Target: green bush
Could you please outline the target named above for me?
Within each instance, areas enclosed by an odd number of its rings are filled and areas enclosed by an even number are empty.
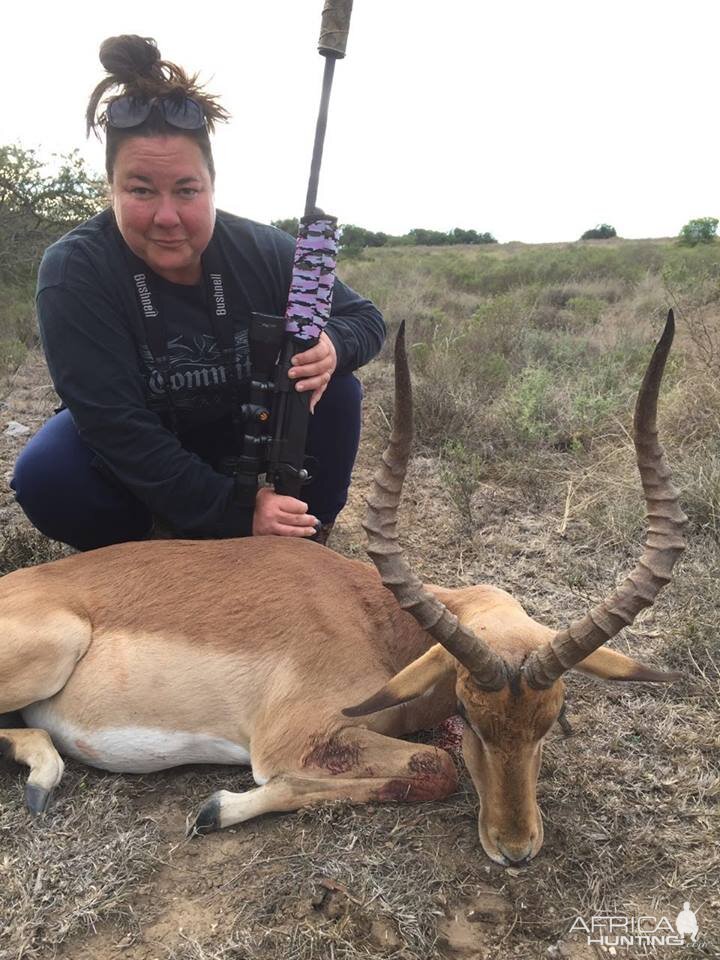
[[[49,172],[46,164],[34,151],[15,146],[0,146],[0,278],[11,283],[22,282],[33,276],[41,254],[46,246],[72,227],[100,211],[106,204],[106,188],[103,180],[89,173],[77,151],[58,158],[60,165],[56,171]]]
[[[388,238],[387,234],[380,232],[374,232],[352,224],[343,224],[341,227],[341,244],[343,248],[347,247],[362,248],[367,246],[372,247],[379,247],[385,245]]]
[[[469,325],[469,340],[462,345],[468,358],[479,357],[489,354],[500,356],[516,368],[525,331],[528,325],[528,310],[525,298],[522,293],[516,291],[488,298],[480,304],[472,316]]]
[[[453,228],[449,233],[449,244],[468,244],[473,245],[498,243],[493,235],[487,232],[483,233],[479,233],[473,229],[466,230],[459,228]]]
[[[551,371],[544,367],[528,367],[508,386],[504,404],[508,425],[512,431],[511,435],[523,442],[535,443],[550,439],[558,422],[558,412],[554,387],[555,379]]]
[[[104,182],[88,172],[77,152],[58,158],[59,164],[52,172],[34,151],[15,146],[0,146],[0,375],[13,370],[22,361],[26,348],[34,344],[37,338],[33,307],[35,278],[42,253],[47,246],[78,223],[98,212],[107,202]]]
[[[442,474],[447,489],[458,510],[465,534],[471,536],[474,530],[474,520],[472,506],[473,496],[478,486],[482,481],[486,471],[486,460],[478,450],[468,446],[460,440],[451,438],[446,441],[441,450],[443,469]]]
[[[679,241],[683,244],[690,246],[694,246],[701,243],[712,243],[716,238],[716,233],[719,221],[716,217],[705,217],[691,220],[686,224],[682,228],[679,235]]]
[[[299,229],[299,220],[296,216],[291,218],[285,218],[271,221],[271,226],[272,226],[289,234],[294,237],[297,237]]]
[[[584,326],[595,325],[599,320],[605,306],[604,302],[596,297],[584,296],[576,296],[570,298],[567,303],[568,308],[580,326]]]
[[[598,225],[594,228],[586,231],[581,236],[580,240],[601,240],[613,238],[617,236],[615,228],[608,224],[603,223]]]
[[[472,228],[468,230],[456,227],[447,232],[422,228],[412,228],[407,234],[400,236],[388,236],[385,242],[395,245],[411,245],[434,246],[494,244],[498,242],[490,232],[480,233]]]

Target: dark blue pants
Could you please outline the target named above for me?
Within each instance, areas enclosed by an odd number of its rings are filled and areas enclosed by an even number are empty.
[[[18,502],[33,525],[47,536],[84,551],[119,542],[142,539],[151,529],[153,518],[148,509],[127,490],[100,469],[95,454],[81,439],[69,411],[63,410],[46,423],[30,440],[17,460],[11,484]],[[323,523],[332,522],[346,503],[351,475],[359,443],[362,389],[354,375],[334,375],[309,421],[307,451],[313,480],[302,489],[301,498],[308,503],[309,511]],[[181,437],[181,444],[214,466],[228,451],[233,429],[227,420]]]

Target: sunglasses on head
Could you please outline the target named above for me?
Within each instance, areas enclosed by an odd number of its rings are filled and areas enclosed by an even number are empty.
[[[179,98],[171,95],[146,99],[130,96],[123,96],[110,102],[106,109],[107,123],[114,128],[127,129],[139,126],[147,120],[153,109],[157,109],[168,124],[179,129],[188,130],[202,129],[206,124],[205,115],[199,103],[188,97]]]

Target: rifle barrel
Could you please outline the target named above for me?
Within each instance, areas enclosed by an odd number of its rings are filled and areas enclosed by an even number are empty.
[[[317,209],[316,205],[320,170],[327,124],[329,102],[333,79],[336,56],[325,56],[325,66],[323,76],[321,99],[317,121],[309,181],[305,209],[305,216],[309,217],[314,215]]]

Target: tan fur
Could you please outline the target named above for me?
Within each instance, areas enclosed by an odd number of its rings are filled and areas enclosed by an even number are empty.
[[[525,862],[536,855],[543,843],[543,820],[535,797],[544,739],[561,712],[565,686],[560,678],[549,689],[537,690],[527,686],[520,669],[528,656],[552,638],[554,631],[532,619],[512,596],[494,586],[482,585],[452,590],[432,585],[427,589],[504,659],[510,673],[510,683],[495,693],[479,688],[468,669],[458,664],[439,644],[404,669],[368,699],[344,712],[349,716],[362,716],[373,710],[401,704],[443,682],[451,670],[455,684],[455,694],[466,720],[462,753],[480,800],[478,829],[482,845],[489,857],[502,864]],[[577,665],[577,669],[601,679],[657,681],[668,681],[680,675],[654,671],[617,652],[602,647]]]
[[[255,775],[265,780],[300,766],[309,743],[330,742],[338,731],[355,725],[339,712],[348,702],[368,695],[428,648],[431,641],[382,586],[374,569],[303,541],[275,538],[224,541],[161,541],[119,545],[13,573],[0,581],[0,711],[26,708],[50,727],[63,728],[66,752],[93,765],[110,766],[86,734],[131,729],[199,735],[250,748]],[[414,710],[389,710],[357,725],[373,727],[379,734],[405,733],[423,723]],[[27,731],[2,730],[4,750],[21,756],[20,741]],[[435,719],[432,703],[422,715]]]
[[[227,751],[248,751],[259,789],[242,795],[223,793],[207,801],[198,820],[219,827],[271,810],[291,810],[318,799],[413,800],[444,796],[456,786],[452,762],[443,751],[394,739],[453,715],[459,700],[470,722],[463,751],[481,801],[479,833],[487,853],[502,864],[534,856],[542,842],[542,825],[534,794],[543,740],[562,704],[562,681],[545,691],[530,690],[520,681],[493,695],[478,690],[467,670],[431,640],[382,585],[375,569],[304,541],[277,537],[228,541],[161,541],[123,544],[16,572],[0,580],[0,712],[24,708],[42,730],[0,730],[0,747],[30,767],[28,804],[39,812],[62,774],[62,760],[43,730],[56,731],[65,753],[89,763],[114,769],[107,742],[123,752],[123,769],[133,769],[133,752],[152,740],[154,770],[163,766],[163,743],[178,735],[201,740],[209,762],[228,762]],[[481,586],[453,590],[428,588],[515,668],[553,632],[528,617],[518,602],[497,587]],[[610,651],[598,651],[581,666],[602,676],[648,678],[639,665]],[[177,746],[164,765],[187,761]]]
[[[500,588],[485,584],[453,590],[430,585],[429,590],[468,627],[487,643],[511,665],[518,665],[525,656],[551,639],[555,632],[532,619],[515,598]]]

